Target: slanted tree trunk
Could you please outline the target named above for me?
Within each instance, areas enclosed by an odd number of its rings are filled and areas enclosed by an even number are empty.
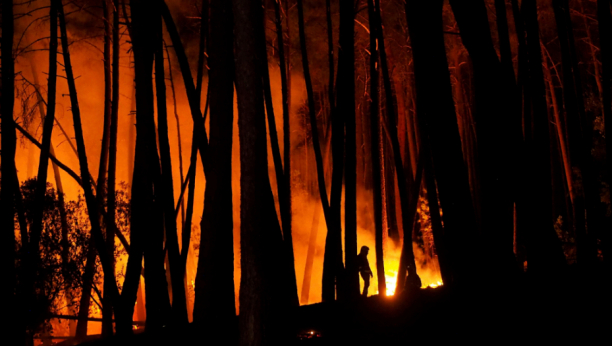
[[[258,34],[262,59],[261,65],[263,82],[263,89],[269,133],[276,178],[279,205],[284,241],[287,244],[291,244],[291,251],[286,247],[284,266],[280,271],[286,280],[286,298],[295,306],[299,306],[295,270],[294,257],[292,245],[291,218],[291,210],[289,207],[287,187],[280,150],[273,105],[267,54],[265,34],[265,24]]]
[[[326,188],[322,156],[320,146],[318,130],[316,119],[316,112],[313,87],[309,67],[304,24],[304,12],[302,0],[297,0],[298,14],[298,21],[302,60],[305,81],[307,93],[309,117],[311,126],[313,147],[315,155],[318,187],[328,231],[328,237],[334,237],[334,233],[340,233],[339,218],[337,221],[332,214]],[[335,284],[334,257],[335,249],[332,241],[326,241],[322,285],[322,301],[331,301],[335,300]]]
[[[141,0],[130,0],[132,19],[132,36],[136,89],[136,108],[137,132],[131,206],[131,235],[135,240],[144,242],[146,309],[147,307],[147,329],[155,330],[168,323],[170,306],[164,265],[165,253],[163,247],[164,236],[161,200],[156,198],[163,196],[161,192],[160,169],[156,141],[156,132],[154,120],[154,98],[151,74],[154,54],[161,39],[158,20],[159,6],[151,6],[149,2]]]
[[[61,177],[58,165],[54,161],[52,167],[56,184],[58,203],[60,213],[61,231],[61,255],[62,263],[68,263],[69,259],[69,245],[68,235],[69,229],[64,198],[64,191]],[[37,101],[41,118],[46,114],[45,107],[45,102],[40,91],[40,86],[38,82],[38,77],[34,68],[32,66],[33,78],[36,91]],[[66,303],[68,306],[70,314],[75,314],[71,306],[74,294],[66,281],[66,284],[64,288],[66,297]],[[76,321],[73,320],[69,322],[71,335],[75,333]],[[66,265],[65,264],[62,274],[64,276],[64,280],[67,280],[70,274]],[[51,142],[49,148],[49,156],[55,157],[53,142]],[[25,228],[25,220],[20,226],[20,228]],[[26,240],[27,238],[27,231],[26,233]]]
[[[448,249],[448,268],[442,268],[445,264],[441,263],[441,270],[448,270],[450,279],[444,281],[445,285],[462,284],[469,284],[473,275],[470,263],[476,263],[470,260],[473,249],[471,238],[464,236],[465,232],[474,231],[476,224],[471,198],[467,170],[464,162],[452,94],[450,78],[444,45],[444,39],[442,29],[442,12],[443,0],[428,1],[406,0],[406,13],[414,60],[414,70],[416,86],[418,120],[422,141],[429,140],[435,176],[438,182],[440,200],[444,213],[444,239],[438,243],[453,244],[444,248]]]
[[[355,31],[354,26],[355,8],[353,0],[340,0],[340,30],[337,87],[337,95],[336,112],[344,115],[346,129],[345,166],[345,260],[346,269],[344,274],[347,297],[359,297],[359,277],[357,265],[357,196],[356,192],[357,184],[357,151],[355,95],[355,64],[354,41]]]
[[[288,278],[290,284],[289,289],[292,290],[297,281],[295,273],[295,266],[292,229],[292,211],[291,188],[291,137],[289,91],[290,87],[288,77],[283,30],[281,16],[280,1],[274,1],[275,13],[275,20],[277,35],[279,59],[280,63],[281,86],[283,117],[283,140],[284,172],[283,170],[284,181],[278,183],[284,185],[285,200],[283,206],[285,209],[285,217],[282,224],[284,239],[284,245],[288,260],[289,271]],[[295,297],[297,300],[297,287],[295,287],[296,293]],[[299,306],[299,299],[297,302]]]
[[[155,43],[155,70],[158,124],[158,140],[160,148],[161,164],[161,201],[164,214],[164,219],[166,246],[168,252],[169,268],[172,291],[172,323],[179,326],[188,323],[185,286],[184,285],[184,268],[182,264],[178,240],[177,225],[174,204],[174,196],[170,147],[168,135],[168,127],[164,62],[163,29],[160,15],[157,25],[158,39]]]
[[[105,240],[101,230],[98,205],[92,189],[84,140],[80,110],[74,76],[69,51],[69,45],[62,1],[60,0],[51,0],[55,2],[58,13],[60,28],[63,58],[68,83],[75,134],[75,139],[79,158],[79,162],[82,184],[84,191],[87,209],[91,226],[91,237],[100,257],[105,279],[115,282],[115,276],[112,261],[105,249]],[[119,293],[117,286],[113,285],[109,291],[104,293],[109,295],[114,309],[119,309],[118,303]]]
[[[211,0],[210,5],[210,39],[208,43],[209,88],[210,94],[206,101],[210,106],[210,160],[215,163],[208,172],[206,183],[204,208],[201,225],[200,251],[197,274],[195,280],[195,296],[193,320],[204,334],[213,335],[213,340],[232,345],[237,343],[237,334],[234,279],[233,224],[232,188],[232,148],[233,126],[234,70],[233,37],[233,18],[231,2],[222,0]],[[227,333],[217,333],[222,329]]]
[[[0,241],[2,245],[0,270],[6,275],[6,280],[2,285],[2,296],[7,298],[7,312],[14,316],[18,315],[19,319],[8,319],[4,327],[7,344],[23,344],[23,337],[21,333],[26,332],[20,324],[23,313],[19,313],[17,299],[15,299],[16,272],[15,265],[15,248],[16,242],[14,228],[14,198],[19,191],[19,185],[15,184],[16,176],[15,162],[16,140],[16,134],[13,117],[15,94],[13,48],[14,35],[13,0],[2,0],[2,6],[1,71],[2,83],[0,87],[1,98],[0,105],[1,129],[1,147],[2,153],[1,157],[0,204],[0,226],[2,233]]]
[[[600,202],[596,176],[594,172],[591,153],[592,143],[592,119],[587,119],[574,40],[574,34],[570,16],[569,2],[565,0],[554,0],[552,3],[560,42],[563,76],[563,98],[567,115],[568,141],[571,161],[578,169],[579,178],[583,183],[583,192],[575,195],[574,212],[577,252],[577,261],[579,265],[592,266],[596,261],[596,240],[595,235],[599,227],[599,212],[596,207]],[[586,211],[587,218],[584,217]]]
[[[267,144],[265,124],[265,115],[262,94],[261,58],[257,36],[263,19],[261,3],[243,0],[233,0],[235,41],[242,43],[236,46],[236,87],[238,98],[241,175],[241,267],[242,275],[240,289],[240,344],[256,346],[282,343],[283,336],[286,330],[283,326],[283,306],[286,302],[281,291],[284,287],[282,279],[278,274],[278,261],[282,256],[282,242],[280,226],[277,218],[267,170]]]
[[[40,240],[43,229],[43,220],[44,198],[45,200],[50,147],[56,106],[57,62],[57,9],[53,3],[50,9],[50,31],[49,56],[48,103],[47,113],[43,121],[43,131],[38,168],[33,212],[31,217],[33,221],[30,227],[27,258],[25,258],[26,278],[25,282],[26,296],[30,298],[25,302],[31,310],[36,298],[35,286],[37,279],[37,269],[40,263]]]

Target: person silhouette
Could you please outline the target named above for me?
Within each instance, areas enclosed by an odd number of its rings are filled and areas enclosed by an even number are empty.
[[[371,271],[367,257],[370,248],[366,246],[362,246],[359,254],[357,257],[358,272],[359,271],[364,281],[364,286],[362,296],[367,297],[368,293],[368,289],[370,285],[370,279],[373,275],[372,271]]]
[[[419,276],[416,272],[416,270],[410,270],[412,269],[409,264],[408,266],[407,264],[407,273],[408,275],[405,280],[404,290],[408,290],[411,291],[420,289],[422,285],[422,282]]]

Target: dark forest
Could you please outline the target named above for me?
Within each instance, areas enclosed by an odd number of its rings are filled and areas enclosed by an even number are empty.
[[[367,345],[464,342],[480,344],[554,342],[589,344],[611,342],[612,304],[612,141],[606,137],[612,126],[612,0],[1,0],[0,75],[0,206],[1,340],[4,345],[256,345]]]

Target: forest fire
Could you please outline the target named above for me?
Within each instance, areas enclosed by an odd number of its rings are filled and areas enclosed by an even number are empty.
[[[328,344],[400,344],[422,335],[453,335],[462,330],[498,331],[497,322],[512,332],[541,330],[539,318],[561,327],[578,316],[594,331],[608,328],[588,312],[609,301],[610,245],[612,166],[612,91],[612,9],[610,0],[141,0],[2,0],[0,10],[0,265],[3,312],[9,317],[1,340],[8,345],[74,345],[97,338],[102,345],[117,341],[170,344],[273,345],[324,340]]]

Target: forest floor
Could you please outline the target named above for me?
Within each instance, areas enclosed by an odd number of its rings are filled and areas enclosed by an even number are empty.
[[[390,297],[375,296],[350,302],[320,303],[297,308],[289,318],[295,337],[287,345],[370,345],[437,344],[461,341],[473,344],[497,344],[509,342],[551,343],[612,344],[612,285],[600,275],[598,281],[590,281],[585,278],[594,276],[575,273],[569,273],[554,284],[525,279],[511,287],[502,287],[480,283],[466,291],[451,290],[443,286],[435,289],[429,288]],[[147,345],[154,344],[173,345],[206,344],[207,336],[199,334],[193,325],[182,331],[168,330],[153,334],[143,333],[134,335],[130,340],[113,338],[106,340],[95,340],[80,345],[85,346],[126,345]]]

